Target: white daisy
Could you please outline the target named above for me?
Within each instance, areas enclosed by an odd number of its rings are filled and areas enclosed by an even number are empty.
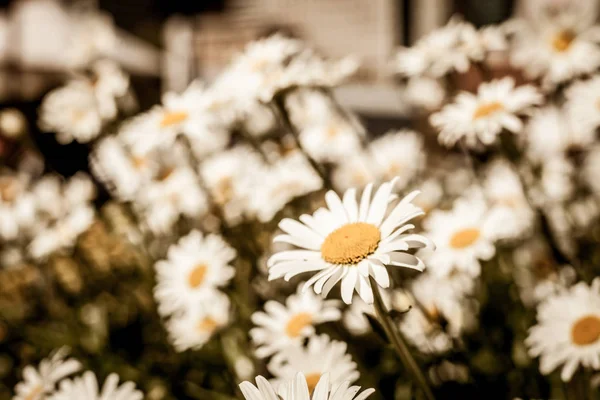
[[[13,240],[20,237],[36,223],[36,204],[35,197],[29,189],[29,179],[25,174],[11,173],[0,175],[0,238],[7,240]]]
[[[330,384],[336,386],[346,382],[353,383],[360,377],[356,363],[352,361],[351,355],[347,353],[347,344],[343,342],[332,340],[327,335],[311,336],[306,347],[292,346],[282,351],[270,361],[267,367],[269,371],[275,378],[270,383],[280,391],[285,390],[282,386],[294,379],[295,375],[300,372],[305,376],[309,390],[312,394],[322,375],[329,374]]]
[[[444,195],[444,191],[442,183],[436,178],[429,178],[420,184],[420,189],[421,193],[414,201],[415,205],[422,209],[427,213],[434,209],[438,205],[442,199]]]
[[[409,130],[402,130],[389,132],[383,136],[371,142],[369,146],[369,151],[372,158],[372,163],[378,179],[383,181],[387,181],[395,178],[396,182],[397,190],[403,190],[423,168],[426,160],[426,156],[423,147],[423,139],[419,133]]]
[[[344,312],[342,320],[347,330],[354,335],[358,336],[366,334],[371,331],[371,326],[366,316],[367,314],[375,318],[376,318],[376,313],[373,304],[367,304],[362,299],[358,298],[352,301],[352,303]],[[395,292],[390,296],[389,290],[381,290],[382,299],[387,309],[389,309],[393,306],[391,297],[396,295],[399,292]]]
[[[403,98],[413,107],[419,109],[423,109],[427,111],[433,111],[438,109],[444,101],[446,97],[446,90],[438,79],[426,77],[413,77],[408,80],[403,92]]]
[[[589,188],[593,191],[595,195],[600,197],[600,180],[596,178],[599,170],[600,172],[600,145],[594,145],[588,152],[585,158],[584,163],[582,174],[585,181]]]
[[[285,99],[285,106],[292,122],[295,126],[302,127],[310,126],[330,118],[334,111],[334,106],[329,98],[320,91],[304,88],[300,88],[288,94]]]
[[[218,291],[212,291],[210,296],[195,304],[188,305],[186,311],[182,314],[175,314],[167,321],[166,325],[170,339],[178,353],[190,349],[199,349],[219,330],[229,323],[231,308],[229,299],[226,295]]]
[[[546,158],[542,165],[542,175],[540,181],[541,198],[538,200],[545,204],[558,203],[566,201],[571,198],[575,190],[575,183],[574,179],[575,169],[572,163],[563,155]]]
[[[225,286],[234,275],[236,270],[229,264],[236,256],[235,250],[228,245],[220,236],[213,234],[203,237],[201,232],[194,230],[169,247],[166,260],[159,261],[155,264],[157,285],[154,290],[155,297],[159,305],[158,310],[162,316],[181,311],[200,303],[216,288]]]
[[[596,131],[600,124],[600,76],[595,76],[590,79],[576,82],[566,89],[565,94],[566,100],[565,107],[570,122],[571,134],[575,139],[575,143],[582,145],[587,145],[593,142],[596,137]]]
[[[374,389],[367,389],[357,395],[361,387],[352,386],[347,382],[332,387],[330,383],[328,374],[322,376],[312,393],[309,392],[309,388],[305,378],[302,373],[298,373],[294,380],[285,385],[285,389],[278,393],[264,377],[260,376],[256,377],[256,386],[247,381],[243,382],[239,385],[242,393],[246,400],[277,400],[279,395],[281,399],[286,400],[364,400],[370,396],[374,391]]]
[[[338,300],[324,300],[310,291],[302,292],[300,284],[296,293],[289,296],[286,300],[285,305],[272,300],[267,301],[264,306],[264,311],[255,312],[252,316],[252,322],[257,326],[250,330],[250,336],[253,342],[257,345],[256,356],[260,358],[265,358],[284,350],[292,346],[300,346],[304,339],[315,334],[315,325],[325,322],[339,320],[341,316]]]
[[[531,356],[540,358],[540,372],[546,376],[562,364],[561,377],[563,381],[569,381],[579,365],[596,370],[600,369],[600,279],[595,279],[590,286],[583,282],[579,283],[567,290],[548,298],[537,307],[537,324],[531,328],[526,341]]]
[[[109,60],[101,60],[94,63],[91,68],[93,75],[92,80],[90,84],[95,95],[98,109],[101,116],[107,120],[112,120],[117,116],[118,108],[116,99],[125,96],[129,88],[129,76],[123,72],[117,63]]]
[[[49,358],[42,360],[37,368],[30,366],[26,366],[23,370],[23,381],[19,383],[15,386],[15,396],[12,400],[41,400],[45,399],[47,395],[53,392],[57,383],[58,382],[81,369],[81,364],[77,360],[70,358],[66,358],[68,354],[68,349],[62,348],[54,352]]]
[[[464,137],[468,146],[473,147],[480,142],[486,145],[492,144],[504,129],[513,133],[520,133],[523,128],[523,123],[519,116],[529,111],[530,107],[542,103],[542,97],[535,87],[528,85],[519,86],[515,88],[515,82],[513,78],[507,77],[502,79],[484,83],[479,86],[477,94],[462,92],[457,95],[453,103],[445,106],[441,111],[432,115],[430,121],[434,127],[440,131],[438,138],[443,145],[452,146]]]
[[[481,267],[479,260],[489,260],[495,255],[495,247],[493,241],[495,234],[495,221],[488,218],[488,208],[483,199],[478,196],[467,196],[456,201],[452,210],[446,211],[434,210],[424,222],[424,227],[427,231],[427,235],[436,245],[436,251],[428,254],[426,258],[429,271],[439,277],[448,276],[455,270],[467,273],[473,276],[479,276]]]
[[[110,399],[119,400],[142,400],[144,396],[142,392],[137,390],[133,382],[125,382],[119,385],[119,376],[113,373],[107,377],[101,389],[99,389],[97,379],[94,373],[90,371],[86,371],[82,376],[64,380],[60,382],[59,390],[55,393],[48,397],[48,400],[106,400]]]
[[[528,156],[531,160],[539,163],[549,158],[560,156],[566,151],[573,147],[583,147],[590,143],[587,138],[579,137],[573,129],[563,110],[553,106],[547,106],[534,112],[525,129],[525,133],[524,138],[527,146],[526,151]]]
[[[56,133],[57,141],[62,144],[67,144],[74,140],[83,143],[91,141],[100,134],[103,124],[103,118],[99,111],[95,95],[91,86],[85,82],[73,81],[64,86],[50,92],[43,99],[39,112],[39,125],[42,130]]]
[[[323,184],[321,178],[308,162],[302,153],[296,151],[291,154],[281,158],[273,164],[266,167],[263,173],[258,175],[256,178],[260,177],[251,191],[248,205],[250,214],[255,215],[260,222],[270,222],[276,213],[282,209],[293,199],[321,189]]]
[[[368,183],[376,181],[376,168],[370,154],[365,151],[359,151],[349,155],[341,161],[335,168],[332,175],[332,180],[336,189],[341,190],[346,190],[352,188],[363,189]]]
[[[512,48],[511,61],[515,66],[522,68],[527,76],[532,79],[541,78],[544,86],[550,89],[575,77],[594,72],[600,65],[600,48],[598,44],[600,37],[600,29],[596,26],[590,27],[580,24],[580,20],[568,15],[562,15],[561,17],[542,22],[535,30],[532,25],[523,25],[522,29],[517,30]]]
[[[338,162],[342,160],[350,154],[356,153],[361,147],[359,133],[350,122],[338,116],[331,115],[330,117],[312,124],[301,130],[299,137],[300,144],[305,151],[314,159],[321,162]]]
[[[286,234],[277,236],[274,240],[292,244],[303,249],[275,253],[268,261],[270,280],[281,278],[288,280],[292,277],[304,272],[319,271],[305,283],[304,290],[314,285],[315,292],[326,296],[336,283],[341,280],[342,299],[350,305],[355,289],[366,303],[373,303],[373,294],[369,277],[373,277],[379,286],[387,288],[390,283],[386,265],[404,267],[423,271],[424,265],[420,259],[406,252],[410,249],[433,246],[428,239],[420,235],[406,233],[415,226],[406,222],[423,214],[422,210],[410,203],[419,193],[412,192],[396,205],[388,210],[391,202],[395,197],[391,194],[396,180],[392,180],[381,185],[371,200],[373,185],[369,184],[364,190],[359,204],[356,200],[356,192],[353,188],[346,191],[342,200],[333,190],[324,195],[328,208],[321,208],[311,215],[300,215],[300,222],[287,218],[281,221],[279,226]]]

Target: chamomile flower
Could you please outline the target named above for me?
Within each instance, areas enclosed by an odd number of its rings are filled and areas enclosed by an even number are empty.
[[[82,376],[64,380],[60,382],[59,390],[47,398],[50,400],[105,400],[109,399],[122,400],[141,400],[145,397],[142,392],[136,389],[134,382],[125,382],[119,385],[119,376],[113,373],[107,377],[101,389],[98,388],[98,382],[94,373],[90,371],[86,371]]]
[[[438,109],[442,104],[446,97],[446,90],[438,79],[426,77],[414,77],[409,79],[403,93],[404,97],[411,106],[418,109],[423,109],[427,111],[433,111]]]
[[[36,206],[36,202],[35,195],[29,190],[29,179],[26,175],[15,173],[0,174],[0,238],[7,240],[13,240],[18,238],[35,224]]]
[[[434,275],[441,277],[450,275],[454,270],[467,273],[475,277],[480,275],[481,267],[479,260],[488,260],[495,255],[495,247],[493,241],[495,234],[495,221],[488,219],[488,208],[484,200],[480,196],[470,195],[456,201],[452,210],[446,211],[434,210],[424,222],[424,226],[427,232],[427,236],[436,244],[436,251],[429,254],[426,258],[428,269]]]
[[[91,86],[83,82],[74,81],[66,85],[52,91],[44,97],[39,113],[39,125],[42,130],[50,132],[55,132],[57,141],[62,144],[67,144],[74,140],[83,143],[91,141],[100,134],[103,123],[103,118],[98,109],[95,95]]]
[[[108,60],[101,60],[93,64],[91,68],[93,75],[92,80],[89,84],[91,85],[96,98],[97,107],[100,114],[105,120],[113,120],[117,115],[118,108],[116,100],[124,96],[127,92],[129,88],[129,78],[120,68],[115,62]]]
[[[523,130],[523,121],[518,117],[528,111],[533,106],[542,102],[542,97],[535,87],[527,84],[516,88],[514,78],[507,77],[502,79],[480,84],[476,95],[464,91],[457,95],[453,103],[445,106],[440,112],[434,114],[429,118],[432,125],[440,131],[438,138],[443,145],[451,146],[463,138],[468,146],[473,147],[481,143],[488,145],[492,144],[503,129],[518,134]]]
[[[387,181],[395,178],[398,191],[404,189],[422,169],[425,163],[425,156],[422,137],[416,132],[408,130],[402,130],[404,131],[390,132],[370,143],[369,149],[372,159],[373,166],[379,179],[383,181]]]
[[[367,184],[376,180],[376,170],[371,155],[365,151],[359,151],[343,159],[334,169],[332,179],[335,188],[339,190],[346,190],[352,188],[363,189]]]
[[[229,323],[230,319],[231,306],[228,297],[224,294],[218,291],[212,291],[209,298],[205,298],[203,302],[194,304],[189,304],[184,313],[175,314],[167,321],[166,326],[171,341],[173,345],[178,352],[182,352],[189,349],[199,349],[207,343],[214,334]]]
[[[260,358],[265,358],[282,351],[292,346],[300,346],[305,338],[312,336],[315,332],[315,326],[325,322],[339,320],[341,316],[338,300],[324,300],[310,291],[303,292],[299,285],[297,293],[289,296],[284,304],[271,300],[267,301],[264,306],[264,311],[255,312],[252,316],[252,322],[257,326],[250,330],[252,341],[257,345],[256,356]]]
[[[310,125],[301,131],[299,136],[299,140],[304,150],[314,159],[321,162],[337,162],[345,158],[349,154],[355,153],[360,147],[360,132],[357,132],[353,125],[346,120],[337,116],[330,116],[330,117]]]
[[[540,181],[540,190],[541,198],[537,200],[547,204],[564,202],[572,196],[575,190],[575,186],[574,179],[575,169],[572,163],[563,154],[545,159],[542,165],[542,175]]]
[[[565,116],[563,110],[553,106],[549,106],[539,109],[534,112],[525,129],[525,133],[524,137],[526,144],[526,150],[528,157],[533,161],[538,162],[544,162],[546,159],[561,156],[566,151],[574,147],[582,147],[589,143],[587,138],[580,137],[576,134],[569,120]]]
[[[579,366],[596,370],[600,369],[600,279],[595,279],[591,285],[581,282],[562,292],[548,298],[537,307],[537,324],[531,328],[525,343],[529,346],[529,354],[533,357],[540,357],[540,370],[542,374],[546,375],[561,366],[561,377],[563,381],[569,381]]]
[[[526,26],[516,32],[515,39],[512,47],[511,62],[516,66],[522,68],[527,76],[532,79],[541,78],[544,86],[550,89],[575,77],[594,72],[600,65],[600,48],[597,43],[600,39],[598,26],[591,27],[581,24],[579,20],[567,15],[561,17],[542,22],[536,29]]]
[[[65,347],[54,352],[49,358],[42,360],[37,368],[30,366],[26,366],[23,370],[23,381],[14,386],[16,394],[13,400],[41,400],[45,399],[47,395],[53,392],[57,383],[68,376],[81,370],[81,364],[76,360],[68,357],[68,351]]]
[[[395,184],[395,179],[381,185],[372,199],[373,184],[369,184],[364,190],[359,204],[356,199],[356,192],[353,188],[346,191],[342,200],[333,190],[324,195],[328,208],[321,208],[311,215],[300,215],[300,222],[286,218],[278,224],[285,234],[277,236],[274,240],[292,244],[302,249],[275,253],[268,261],[270,280],[281,278],[288,280],[292,277],[305,272],[318,272],[305,283],[304,290],[314,285],[315,293],[326,296],[336,283],[341,281],[341,294],[345,303],[350,304],[355,290],[366,303],[373,303],[373,294],[369,277],[373,278],[378,285],[384,288],[389,287],[390,281],[386,266],[406,267],[420,271],[424,270],[424,264],[420,259],[406,252],[411,248],[434,247],[428,239],[420,235],[406,233],[415,226],[406,223],[412,219],[422,215],[423,211],[410,202],[419,194],[415,191],[407,196],[395,206],[390,208],[390,203],[394,198],[392,191]]]
[[[169,247],[166,260],[159,261],[154,265],[157,272],[157,284],[154,290],[155,297],[159,305],[158,310],[161,315],[166,315],[181,311],[201,302],[203,298],[210,297],[213,290],[226,285],[236,272],[230,264],[237,254],[220,236],[213,234],[204,237],[201,232],[194,230],[182,238],[175,244]]]
[[[566,101],[565,107],[570,123],[571,135],[576,138],[575,143],[582,145],[587,145],[593,142],[596,137],[596,131],[600,124],[600,93],[600,76],[596,76],[589,79],[576,82],[569,87],[565,92]]]
[[[313,392],[310,392],[306,379],[302,373],[298,373],[294,380],[283,386],[283,389],[278,393],[268,381],[261,376],[256,377],[256,386],[247,381],[243,382],[239,385],[242,393],[246,400],[275,400],[279,398],[286,400],[364,400],[370,396],[374,391],[374,389],[367,389],[357,395],[361,387],[351,386],[349,382],[345,382],[337,386],[332,387],[328,374],[322,376],[316,385]]]
[[[285,389],[281,387],[293,379],[298,372],[302,372],[306,379],[309,391],[313,392],[322,375],[329,374],[330,384],[335,387],[346,381],[353,384],[360,376],[356,363],[352,361],[352,357],[347,352],[347,345],[343,342],[332,340],[326,335],[311,336],[306,347],[292,346],[282,351],[268,363],[267,368],[275,378],[270,383],[280,391]]]

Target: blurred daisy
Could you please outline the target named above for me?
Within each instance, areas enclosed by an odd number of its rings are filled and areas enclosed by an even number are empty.
[[[23,370],[23,381],[19,383],[15,386],[15,396],[12,400],[43,400],[48,395],[54,391],[57,383],[68,376],[81,370],[81,364],[76,360],[68,357],[68,348],[62,348],[57,350],[48,358],[42,360],[37,369],[32,366],[26,366]]]
[[[575,142],[582,145],[586,145],[592,143],[596,137],[596,131],[600,124],[600,75],[587,80],[577,81],[564,91],[566,99],[565,108],[570,121],[571,135],[576,138]]]
[[[543,203],[559,203],[568,200],[573,194],[575,190],[575,184],[574,179],[575,169],[572,163],[563,155],[551,157],[545,159],[542,165],[542,175],[540,181],[540,198],[537,200]]]
[[[44,131],[56,133],[56,140],[62,144],[68,144],[74,140],[83,143],[91,141],[100,134],[103,123],[103,118],[99,111],[96,98],[91,86],[83,82],[74,81],[50,92],[43,99],[39,112],[39,127]]]
[[[529,352],[532,357],[540,357],[540,372],[546,376],[562,364],[561,377],[562,381],[569,381],[579,366],[596,370],[600,369],[600,279],[595,279],[590,286],[583,281],[565,291],[548,298],[537,307],[537,324],[531,328],[525,343],[529,346]]]
[[[376,169],[371,156],[366,151],[358,151],[343,159],[335,168],[332,177],[333,183],[336,189],[341,190],[346,190],[351,188],[362,189],[369,183],[376,180]]]
[[[495,247],[493,241],[495,234],[495,221],[488,218],[488,209],[483,199],[478,196],[467,196],[456,201],[452,210],[446,211],[434,210],[424,222],[424,227],[427,231],[427,235],[436,245],[436,251],[427,255],[426,259],[429,271],[439,277],[449,276],[454,270],[467,273],[475,277],[479,276],[481,267],[479,260],[490,260],[495,255]]]
[[[227,244],[220,236],[213,234],[204,237],[201,232],[194,230],[169,247],[166,260],[159,261],[155,264],[157,285],[154,290],[155,297],[159,305],[158,310],[161,315],[168,315],[188,308],[201,303],[208,295],[209,299],[212,292],[215,288],[226,286],[235,273],[235,269],[229,264],[236,256],[236,251]]]
[[[338,300],[324,300],[310,291],[302,292],[300,284],[296,294],[290,295],[286,300],[285,305],[272,300],[267,301],[264,306],[264,311],[255,312],[252,316],[252,322],[257,326],[250,330],[250,336],[253,342],[257,345],[256,356],[260,358],[265,358],[285,350],[292,346],[300,346],[304,339],[315,334],[315,325],[325,322],[339,320],[341,316]]]
[[[320,177],[306,159],[300,152],[297,151],[280,159],[272,165],[266,167],[266,171],[262,174],[261,179],[250,193],[249,205],[250,213],[256,216],[260,222],[268,222],[293,199],[321,189],[323,184]]]
[[[278,236],[273,240],[292,244],[303,249],[279,252],[270,257],[268,263],[270,280],[281,278],[287,280],[301,273],[319,271],[305,283],[303,291],[314,285],[315,293],[326,296],[336,283],[341,281],[341,295],[345,303],[350,304],[355,290],[366,303],[373,303],[373,294],[369,277],[373,277],[377,284],[384,288],[389,287],[390,281],[386,266],[406,267],[420,271],[424,270],[424,263],[418,258],[406,252],[410,249],[428,247],[432,247],[431,241],[420,235],[406,233],[415,226],[406,222],[423,214],[423,211],[411,203],[419,192],[412,192],[396,205],[388,210],[390,203],[395,197],[391,194],[396,180],[392,180],[381,185],[371,200],[373,185],[369,184],[364,190],[359,204],[356,199],[356,192],[353,188],[346,191],[342,200],[333,190],[324,195],[328,208],[320,208],[312,215],[301,215],[300,222],[290,219],[283,219],[278,226],[286,233]]]
[[[462,92],[456,96],[454,103],[447,105],[439,112],[432,115],[430,121],[434,127],[440,131],[438,138],[441,143],[446,146],[451,146],[463,138],[468,146],[474,147],[480,142],[486,145],[492,144],[503,129],[518,134],[523,130],[523,123],[519,116],[529,111],[530,107],[541,103],[542,97],[535,87],[529,85],[525,85],[515,88],[515,82],[513,78],[507,77],[502,79],[484,83],[479,86],[477,94]]]
[[[373,304],[367,304],[361,298],[356,298],[348,308],[344,312],[342,320],[346,329],[352,334],[358,336],[366,334],[371,331],[371,326],[366,316],[367,314],[373,317],[377,317],[375,311]],[[391,297],[388,290],[382,290],[381,293],[383,301],[387,309],[391,309],[392,305]]]
[[[344,119],[337,116],[330,116],[330,117],[310,125],[300,132],[299,139],[303,149],[314,159],[321,162],[337,162],[345,158],[349,154],[355,153],[361,146],[359,135],[353,125]]]
[[[286,385],[282,385],[283,389],[278,393],[267,380],[261,376],[256,377],[256,386],[247,381],[243,382],[239,385],[242,393],[246,400],[275,400],[279,398],[278,394],[282,400],[364,400],[374,393],[374,389],[367,389],[357,395],[361,387],[352,386],[347,382],[332,387],[328,374],[322,376],[316,385],[313,392],[310,393],[306,379],[302,373],[298,373],[294,379]]]
[[[600,39],[600,32],[597,26],[588,27],[569,16],[564,17],[542,22],[536,31],[529,26],[523,26],[523,29],[517,30],[512,48],[511,61],[515,66],[522,68],[527,76],[532,79],[542,78],[543,85],[549,89],[575,77],[594,72],[600,65],[600,49],[597,44]]]
[[[574,133],[573,128],[565,117],[563,110],[553,106],[547,106],[534,112],[525,129],[525,133],[524,138],[527,146],[526,150],[529,158],[534,161],[541,162],[551,157],[561,156],[566,151],[574,147],[576,148],[585,146],[590,143],[587,138],[580,137]]]
[[[446,97],[446,90],[439,81],[438,79],[423,77],[414,77],[409,79],[403,93],[405,100],[413,107],[419,109],[423,109],[427,111],[433,111],[438,109],[442,104]],[[422,95],[426,92],[426,96]]]
[[[117,374],[110,374],[106,379],[101,389],[99,391],[97,377],[90,371],[86,371],[82,376],[71,379],[66,379],[60,382],[59,390],[48,398],[48,400],[103,400],[107,399],[124,400],[142,400],[144,396],[142,392],[136,389],[134,382],[125,382],[119,386],[119,378]]]
[[[93,76],[89,83],[95,95],[98,110],[103,119],[110,120],[114,119],[117,115],[118,110],[117,99],[125,96],[129,88],[129,79],[128,75],[124,73],[116,62],[108,60],[101,60],[94,63],[91,67]]]
[[[425,164],[426,158],[424,150],[422,137],[416,132],[408,130],[401,130],[403,131],[390,132],[370,143],[369,148],[372,159],[373,168],[375,168],[378,179],[385,181],[396,179],[397,190],[402,191],[422,169]]]
[[[330,384],[335,387],[345,382],[353,383],[360,377],[356,363],[352,361],[352,357],[347,352],[347,345],[343,342],[332,340],[326,335],[311,336],[306,347],[300,347],[292,346],[282,351],[270,361],[267,367],[269,371],[275,378],[270,383],[279,390],[287,390],[282,387],[294,379],[295,375],[300,372],[305,376],[310,394],[313,392],[322,375],[329,374]]]
[[[194,304],[189,304],[184,313],[171,316],[166,325],[170,340],[177,351],[182,352],[189,349],[197,350],[204,346],[216,332],[228,324],[230,320],[230,301],[226,295],[218,291],[212,291],[210,295],[201,302]]]
[[[29,190],[29,178],[22,174],[7,173],[0,176],[0,238],[7,240],[13,240],[18,238],[36,223],[36,202],[35,195]]]
[[[420,190],[421,192],[417,198],[415,198],[414,202],[416,206],[422,209],[427,213],[434,209],[438,205],[442,199],[444,195],[443,187],[440,181],[436,178],[429,178],[420,184]]]
[[[285,99],[286,110],[289,114],[291,120],[295,126],[302,127],[306,127],[323,121],[331,117],[334,112],[334,106],[329,98],[320,91],[303,88],[292,91]]]

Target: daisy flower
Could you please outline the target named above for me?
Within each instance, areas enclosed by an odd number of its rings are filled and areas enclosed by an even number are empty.
[[[575,168],[573,164],[562,154],[557,156],[545,159],[542,165],[542,175],[540,181],[540,196],[536,200],[547,204],[564,202],[571,198],[575,190],[575,184],[574,180]]]
[[[112,120],[117,116],[118,108],[116,99],[125,96],[129,88],[129,76],[123,72],[117,63],[109,60],[101,60],[94,63],[91,67],[93,76],[90,84],[95,95],[98,109],[101,116],[107,120]]]
[[[550,89],[575,77],[591,73],[600,66],[600,48],[598,44],[600,37],[600,29],[596,26],[590,27],[580,23],[579,19],[563,13],[559,18],[543,21],[534,29],[530,26],[524,26],[516,32],[515,39],[512,47],[511,62],[515,66],[523,69],[527,77],[533,79],[542,78],[543,87]]]
[[[206,344],[215,333],[229,323],[231,308],[229,299],[226,295],[218,291],[212,291],[209,296],[204,299],[200,302],[195,304],[188,304],[184,313],[171,316],[166,325],[170,340],[177,351],[182,352],[189,349],[197,350]]]
[[[83,143],[91,141],[100,134],[103,123],[103,118],[99,111],[96,98],[91,86],[84,82],[74,81],[50,92],[43,99],[39,112],[39,127],[44,131],[55,132],[57,141],[62,144],[68,144],[74,140]]]
[[[411,107],[428,111],[433,111],[438,109],[444,101],[446,97],[446,90],[438,79],[426,77],[413,77],[408,80],[403,92],[403,98],[409,103]]]
[[[495,255],[495,248],[493,240],[496,233],[495,220],[491,220],[488,216],[488,209],[483,199],[478,196],[469,196],[457,200],[452,210],[446,211],[434,210],[424,222],[424,227],[427,231],[427,235],[436,245],[436,251],[427,255],[426,260],[431,273],[440,277],[449,276],[454,270],[467,273],[475,277],[479,276],[481,268],[479,260],[489,260]]]
[[[423,141],[421,136],[416,132],[409,130],[401,130],[403,131],[390,132],[370,143],[369,150],[372,157],[373,166],[379,179],[385,181],[396,179],[397,190],[401,190],[405,188],[417,174],[421,171],[425,164],[426,156],[423,147]]]
[[[524,139],[526,143],[526,151],[528,156],[531,160],[539,163],[544,161],[549,158],[560,156],[565,152],[574,147],[577,148],[583,147],[591,143],[587,138],[580,137],[576,134],[570,122],[565,116],[565,111],[554,106],[547,106],[534,112],[525,129]]]
[[[337,282],[341,281],[342,300],[350,305],[355,290],[366,303],[373,303],[373,294],[369,277],[373,277],[376,283],[383,288],[389,287],[390,281],[386,266],[406,267],[420,271],[424,270],[424,263],[418,258],[406,252],[410,249],[434,246],[427,238],[420,235],[406,233],[415,226],[406,223],[412,219],[424,214],[422,210],[412,204],[412,200],[418,195],[417,191],[411,193],[390,209],[390,203],[395,197],[392,192],[396,180],[392,180],[381,185],[371,200],[373,185],[369,183],[363,192],[359,204],[356,199],[356,192],[353,188],[346,191],[342,200],[333,190],[324,195],[328,208],[320,208],[312,215],[301,215],[300,222],[290,219],[283,219],[278,226],[286,233],[278,236],[273,240],[289,243],[303,249],[280,252],[273,255],[268,262],[270,280],[281,278],[288,280],[292,277],[304,272],[319,271],[305,283],[303,291],[314,285],[315,293],[326,296]]]
[[[332,387],[328,374],[323,375],[316,385],[313,392],[310,392],[306,379],[302,373],[298,373],[293,381],[291,381],[278,393],[268,381],[261,376],[256,377],[256,386],[247,381],[243,382],[239,385],[241,392],[246,400],[277,400],[279,395],[281,399],[286,400],[364,400],[374,393],[374,389],[367,389],[357,395],[360,390],[359,386],[350,386],[350,382],[345,382],[339,385]]]
[[[357,336],[364,335],[371,331],[371,326],[366,316],[367,314],[373,317],[376,317],[376,313],[373,304],[367,304],[359,298],[356,298],[344,312],[342,320],[345,327],[350,333]],[[391,294],[389,290],[381,290],[382,299],[387,309],[395,308],[391,298],[401,293],[396,291]]]
[[[294,379],[295,375],[300,372],[305,376],[309,390],[312,394],[322,375],[329,374],[330,384],[336,386],[346,382],[353,383],[360,377],[356,363],[352,361],[352,357],[347,352],[347,345],[343,342],[332,340],[327,335],[311,336],[306,347],[300,347],[292,346],[282,351],[270,361],[267,367],[269,371],[275,378],[271,381],[272,385],[280,390],[285,390],[281,386]]]
[[[324,300],[310,291],[303,292],[300,285],[296,293],[289,296],[284,304],[272,300],[265,302],[264,311],[255,312],[251,318],[256,327],[250,330],[250,337],[257,346],[256,357],[265,358],[282,351],[292,346],[300,346],[305,338],[312,336],[315,332],[315,325],[326,322],[339,320],[342,316],[339,307],[339,302],[335,300]]]
[[[336,165],[332,175],[332,180],[336,189],[341,190],[346,190],[352,188],[356,188],[360,189],[364,188],[367,184],[376,180],[376,168],[370,154],[364,151],[358,151],[341,160],[339,164]]]
[[[533,357],[540,357],[540,370],[542,374],[546,375],[562,365],[561,376],[562,381],[569,381],[579,366],[596,370],[600,369],[600,279],[596,278],[590,286],[582,282],[547,299],[537,307],[537,324],[531,328],[525,343],[529,346],[529,354]]]
[[[81,365],[77,360],[70,358],[66,358],[69,351],[65,348],[61,348],[55,352],[48,358],[42,360],[37,368],[30,366],[26,366],[23,370],[23,381],[14,386],[16,394],[13,400],[41,400],[45,399],[47,395],[53,392],[57,383],[68,376],[81,370]]]
[[[321,162],[337,162],[344,159],[349,154],[355,153],[361,146],[359,134],[351,123],[340,117],[332,115],[324,120],[317,122],[306,127],[300,132],[299,139],[303,149],[314,159]]]
[[[97,378],[94,373],[90,371],[86,371],[82,376],[71,379],[66,379],[60,382],[59,390],[47,398],[50,400],[103,400],[107,399],[124,400],[142,400],[144,396],[142,392],[136,389],[134,382],[125,382],[119,386],[119,378],[117,374],[110,374],[106,379],[101,389],[99,391]]]
[[[35,197],[29,189],[29,179],[25,174],[11,173],[0,175],[0,238],[7,240],[13,240],[18,238],[35,224],[36,204]]]
[[[523,128],[523,123],[519,116],[529,111],[530,107],[542,103],[542,97],[535,87],[529,85],[525,85],[515,88],[515,82],[513,78],[508,77],[480,84],[477,94],[462,92],[457,95],[454,102],[446,106],[439,112],[432,115],[429,120],[433,126],[440,131],[438,138],[441,143],[446,146],[452,146],[464,138],[467,145],[473,148],[480,142],[486,145],[492,144],[504,129],[513,133],[520,133]]]
[[[600,110],[599,106],[600,102],[600,76],[596,76],[587,80],[577,81],[565,90],[565,95],[566,99],[565,108],[570,124],[570,135],[573,139],[574,143],[584,146],[591,144],[596,139],[596,131],[600,124]]]
[[[227,285],[235,273],[235,269],[229,264],[236,256],[236,252],[220,236],[213,234],[204,237],[201,232],[194,230],[169,247],[166,260],[159,261],[155,264],[157,284],[154,290],[155,297],[159,305],[158,310],[161,315],[168,315],[186,309],[202,302],[204,298],[209,297],[214,289]]]

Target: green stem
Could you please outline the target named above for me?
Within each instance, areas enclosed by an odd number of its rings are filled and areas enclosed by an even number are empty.
[[[411,354],[407,345],[395,324],[390,317],[385,305],[384,305],[378,285],[372,277],[369,278],[374,295],[374,307],[378,318],[382,325],[385,332],[405,367],[412,376],[416,384],[421,390],[426,400],[434,400],[435,398],[423,373]]]

